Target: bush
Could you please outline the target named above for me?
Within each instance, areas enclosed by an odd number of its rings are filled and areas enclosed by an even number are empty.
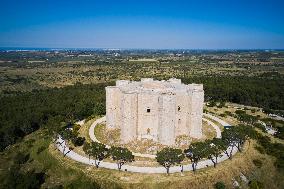
[[[266,133],[266,129],[265,128],[262,124],[258,123],[254,123],[253,126],[260,129],[262,131]]]
[[[38,148],[37,153],[38,154],[39,154],[44,151],[47,147],[46,146],[42,146]]]
[[[225,189],[226,187],[224,183],[219,181],[220,182],[218,182],[214,185],[215,189]]]
[[[73,128],[73,132],[76,133],[78,132],[81,126],[77,124],[74,124],[72,128]]]
[[[19,152],[19,154],[18,152],[14,158],[14,163],[17,164],[22,164],[26,163],[29,159],[30,158],[30,154],[29,153],[25,154],[23,152]]]
[[[85,137],[73,137],[75,138],[71,138],[73,139],[71,140],[75,147],[76,146],[82,146],[83,145],[85,141]]]
[[[246,112],[242,110],[236,110],[235,113],[240,115],[241,114],[245,114]]]
[[[234,116],[233,115],[230,111],[225,111],[224,113],[230,116]]]
[[[259,168],[262,167],[262,163],[263,164],[261,160],[257,159],[254,159],[253,162],[255,166]]]
[[[264,188],[263,183],[260,182],[256,180],[251,180],[253,181],[250,181],[248,185],[250,189],[263,189]]]
[[[43,183],[45,182],[45,178],[46,176],[44,172],[36,172],[33,170],[26,172],[21,171],[19,165],[15,165],[11,167],[10,168],[4,175],[5,180],[3,180],[1,184],[3,186],[0,188],[15,189],[25,188],[30,189],[35,189],[40,188]]]

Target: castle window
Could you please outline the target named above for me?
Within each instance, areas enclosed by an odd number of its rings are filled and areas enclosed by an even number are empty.
[[[147,113],[150,113],[150,108],[147,108]]]
[[[181,107],[179,105],[178,107],[178,111],[180,112],[181,111]]]

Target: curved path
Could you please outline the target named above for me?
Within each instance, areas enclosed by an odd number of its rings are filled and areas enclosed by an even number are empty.
[[[59,135],[56,141],[57,148],[66,156],[78,162],[80,162],[89,165],[95,165],[95,160],[91,159],[90,159],[75,152],[69,149],[69,148],[66,143]],[[130,172],[145,173],[166,173],[166,169],[165,168],[161,166],[157,167],[146,167],[127,165],[123,165],[121,170],[126,170]],[[101,161],[100,163],[100,167],[117,170],[117,164],[115,163]],[[197,169],[201,169],[209,166],[213,166],[213,162],[210,160],[203,160],[203,161],[198,162]],[[181,167],[179,166],[174,166],[170,168],[170,173],[181,172]],[[183,165],[183,171],[191,171],[192,169],[191,163],[186,165]],[[224,152],[221,157],[218,158],[218,162],[221,162],[229,158],[227,156]],[[96,125],[101,122],[105,121],[105,117],[104,117],[95,121],[92,125]],[[233,148],[232,153],[233,154],[237,153],[237,148]],[[92,137],[96,139],[93,131],[91,134],[90,132],[90,137]],[[231,150],[230,146],[227,150],[227,152]],[[150,154],[142,154],[144,155],[148,155]],[[228,124],[226,123],[226,125],[230,125]],[[219,135],[218,132],[217,135]]]
[[[203,113],[204,116],[206,116],[211,119],[219,123],[223,126],[232,126],[230,124],[217,117],[207,113]]]
[[[58,149],[68,157],[78,162],[80,162],[89,165],[95,165],[95,160],[91,159],[90,159],[75,152],[69,149],[69,147],[67,146],[65,141],[59,136],[56,143]],[[143,173],[166,173],[166,169],[165,168],[161,166],[157,167],[143,167],[139,166],[123,165],[121,170],[126,170],[130,172]],[[109,169],[117,170],[117,164],[115,163],[100,161],[99,167],[101,167]],[[198,163],[197,168],[197,169],[201,169],[209,166],[213,166],[213,162],[210,160],[203,160]],[[181,171],[181,167],[179,166],[174,166],[170,168],[170,173],[182,172]],[[186,165],[183,165],[183,171],[191,171],[192,169],[191,163]],[[228,159],[227,155],[223,152],[222,157],[218,158],[218,162],[221,162],[227,159]],[[234,148],[232,154],[234,154],[237,152],[237,148]],[[227,151],[231,150],[228,147]]]
[[[106,121],[106,116],[100,118],[95,121],[94,121],[90,127],[89,131],[89,135],[92,141],[98,142],[101,143],[96,137],[94,133],[94,130],[97,125]],[[221,131],[219,127],[216,124],[209,120],[205,118],[201,118],[205,121],[215,129],[217,134],[216,135],[217,138],[221,138]],[[133,155],[137,157],[142,157],[154,159],[156,158],[156,155],[150,154],[134,153],[133,151]],[[110,146],[108,145],[105,146],[108,148],[110,148]]]

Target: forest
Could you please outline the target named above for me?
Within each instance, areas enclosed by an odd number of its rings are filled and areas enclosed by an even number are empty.
[[[203,83],[205,92],[205,97],[207,101],[225,101],[247,105],[265,108],[265,109],[280,110],[284,110],[284,78],[280,76],[278,77],[259,77],[255,76],[251,77],[239,76],[216,76],[212,77],[206,76],[199,77],[183,78],[183,82],[188,83]]]
[[[101,115],[105,114],[105,86],[114,85],[114,83],[94,84],[84,84],[77,83],[76,85],[60,88],[52,88],[45,90],[34,90],[31,92],[21,92],[6,94],[0,98],[0,150],[3,151],[8,145],[13,144],[18,140],[20,140],[26,135],[40,128],[46,128],[50,131],[57,130],[69,123],[73,123],[74,121],[83,119],[89,116]],[[188,83],[204,83],[205,97],[207,101],[226,101],[265,108],[275,110],[284,110],[284,80],[280,77],[273,78],[263,77],[209,77],[201,76],[203,77],[182,78],[183,82]]]
[[[93,115],[101,115],[105,113],[105,86],[109,85],[111,84],[105,84],[89,85],[75,84],[77,85],[61,88],[55,88],[47,90],[42,90],[15,94],[7,96],[1,98],[0,103],[0,151],[4,150],[8,145],[12,144],[21,139],[26,135],[31,133],[41,128],[46,128],[50,131],[60,129],[62,121],[64,126],[67,124],[87,117]]]

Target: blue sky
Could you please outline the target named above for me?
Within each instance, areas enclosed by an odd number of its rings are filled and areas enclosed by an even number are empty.
[[[92,0],[81,1],[69,0],[17,0],[0,0],[0,47],[39,47],[62,48],[177,48],[200,49],[239,49],[284,48],[284,1],[278,0],[261,0],[257,1],[251,0],[217,0],[211,1],[169,0],[140,0],[106,0],[102,1]]]

